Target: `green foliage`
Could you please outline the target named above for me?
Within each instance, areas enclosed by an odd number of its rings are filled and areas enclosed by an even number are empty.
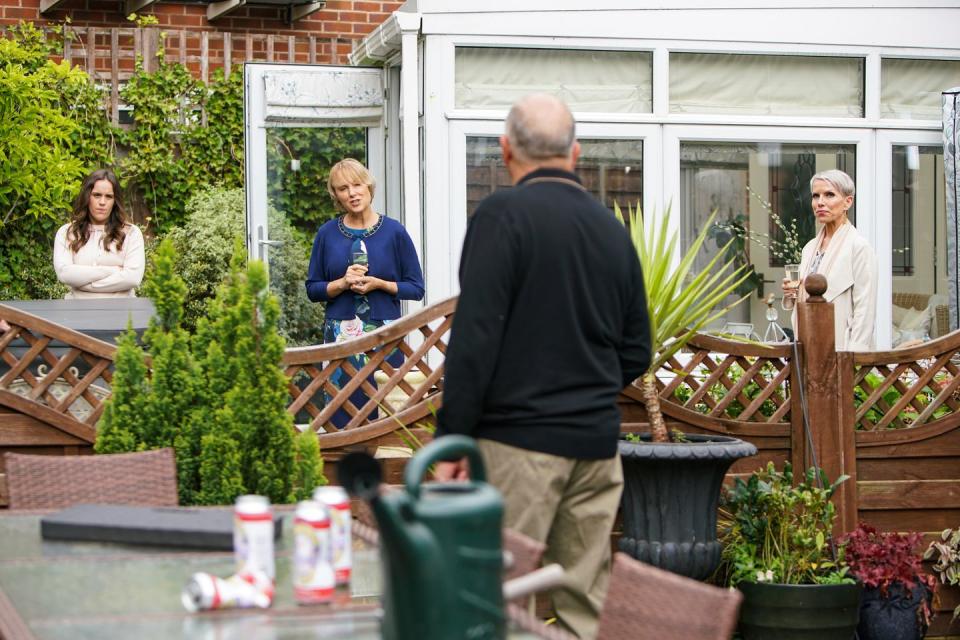
[[[931,568],[942,584],[954,586],[960,585],[960,528],[943,530],[939,538],[932,541],[923,555],[924,560],[933,561]],[[953,611],[953,620],[960,616],[960,604]]]
[[[343,158],[352,157],[365,163],[366,147],[366,131],[362,128],[279,128],[268,130],[267,137],[268,196],[271,204],[284,214],[296,230],[301,241],[309,243],[320,224],[336,216],[336,210],[326,188],[330,167]],[[291,160],[296,160],[299,166],[295,171],[291,165]]]
[[[659,219],[659,223],[646,223],[638,207],[635,212],[629,208],[630,234],[642,264],[654,356],[648,371],[656,372],[702,328],[745,300],[746,296],[718,309],[717,305],[749,278],[750,272],[745,264],[737,267],[732,260],[722,261],[726,246],[698,273],[693,272],[694,261],[703,244],[716,214],[712,215],[684,253],[679,255],[678,232],[669,233],[669,208]],[[619,206],[614,204],[615,213],[619,220],[624,220]]]
[[[56,228],[66,220],[72,200],[90,167],[109,165],[114,152],[112,141],[113,132],[104,116],[101,95],[80,68],[49,61],[48,56],[60,45],[28,22],[8,29],[8,38],[0,38],[0,247],[0,298],[60,297],[66,290],[58,286],[52,267],[52,241]]]
[[[214,411],[215,424],[230,426],[238,438],[243,485],[248,492],[266,495],[274,502],[289,502],[294,498],[293,485],[293,418],[286,412],[287,380],[279,366],[285,344],[276,329],[280,311],[276,298],[268,293],[266,271],[263,264],[255,261],[242,271],[243,246],[238,246],[230,274],[219,292],[208,321],[202,320],[200,333],[216,336],[207,342],[209,354],[211,342],[217,341],[223,350],[222,359],[227,361],[232,378],[222,399],[222,405]],[[204,450],[200,460],[205,460],[208,454]]]
[[[724,524],[722,573],[731,587],[743,582],[772,582],[786,584],[833,584],[841,582],[851,582],[842,549],[838,549],[836,559],[831,541],[832,528],[836,513],[831,498],[837,487],[849,477],[843,475],[831,485],[822,470],[811,468],[796,482],[789,462],[780,473],[770,461],[766,468],[754,472],[746,482],[738,478],[725,497],[725,505],[730,519]]]
[[[208,188],[196,193],[187,204],[188,215],[182,226],[172,230],[168,235],[177,249],[176,270],[184,279],[188,288],[184,313],[184,325],[192,329],[206,312],[207,303],[215,296],[215,286],[226,276],[235,239],[242,239],[244,228],[244,194],[242,189]],[[272,291],[278,296],[282,311],[279,328],[281,334],[291,345],[322,344],[323,305],[314,303],[307,298],[304,284],[309,256],[308,250],[294,240],[293,232],[283,216],[272,208],[267,211],[271,237],[283,243],[271,250],[270,279]]]
[[[127,330],[119,336],[111,394],[105,403],[105,407],[97,428],[97,435],[94,447],[95,453],[116,453],[140,450],[139,424],[143,403],[148,393],[147,370],[143,351],[138,344],[136,334],[129,323]]]
[[[327,480],[323,474],[323,460],[320,454],[319,443],[316,433],[311,428],[297,434],[294,439],[294,470],[293,485],[296,501],[311,499],[314,488],[328,484]]]
[[[716,213],[712,214],[684,254],[679,255],[678,232],[669,233],[669,207],[660,218],[659,225],[646,223],[638,206],[636,212],[628,208],[630,238],[636,248],[642,266],[653,355],[649,369],[641,378],[641,386],[651,426],[653,441],[661,443],[669,440],[655,388],[655,373],[677,353],[699,330],[745,300],[750,294],[724,306],[721,301],[735,291],[749,278],[751,272],[746,265],[736,266],[733,260],[721,261],[727,250],[726,245],[698,274],[693,271],[697,255],[704,243]],[[625,221],[616,202],[613,210],[620,221]]]
[[[120,93],[123,100],[133,108],[134,127],[124,134],[122,141],[129,150],[122,163],[123,173],[127,180],[139,189],[152,212],[151,223],[161,231],[166,231],[180,220],[186,200],[196,186],[190,179],[189,171],[180,158],[179,140],[176,135],[180,129],[192,126],[189,119],[197,117],[192,108],[201,100],[202,88],[185,67],[178,64],[168,64],[160,58],[156,72],[145,72],[142,60],[138,60],[135,72]]]
[[[196,403],[197,369],[190,351],[190,335],[181,325],[182,309],[186,288],[182,280],[174,271],[174,248],[168,240],[160,244],[155,259],[155,272],[144,288],[144,293],[153,300],[156,311],[144,335],[144,342],[152,357],[151,368],[151,388],[144,401],[143,413],[139,422],[142,442],[147,450],[173,445],[176,435],[189,420]]]

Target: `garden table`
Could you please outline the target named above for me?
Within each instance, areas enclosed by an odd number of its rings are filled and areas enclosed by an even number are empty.
[[[284,529],[276,550],[277,586],[275,601],[271,609],[229,610],[189,614],[180,603],[180,591],[193,573],[201,571],[225,577],[234,572],[233,552],[185,550],[163,547],[41,539],[40,518],[48,512],[11,512],[0,514],[0,635],[4,640],[161,639],[172,638],[278,640],[303,637],[368,640],[379,638],[378,617],[380,583],[377,550],[356,542],[353,579],[349,590],[338,591],[333,605],[299,606],[294,601],[291,582],[292,518],[289,512],[283,519]]]
[[[233,552],[185,550],[124,544],[44,540],[40,534],[40,518],[50,511],[0,511],[0,638],[7,640],[113,640],[133,638],[145,640],[177,638],[231,640],[262,640],[325,639],[378,640],[381,580],[378,550],[355,539],[353,577],[349,590],[339,590],[332,605],[298,606],[293,598],[291,576],[292,542],[292,512],[279,509],[284,515],[282,537],[276,546],[277,594],[272,608],[187,613],[180,601],[180,591],[194,572],[203,571],[226,577],[234,572]],[[511,632],[510,640],[533,637]]]

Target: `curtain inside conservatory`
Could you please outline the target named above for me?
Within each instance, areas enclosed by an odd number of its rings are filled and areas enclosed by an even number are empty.
[[[458,108],[477,109],[506,109],[522,96],[535,92],[549,93],[563,99],[574,112],[635,113],[650,113],[652,109],[652,56],[651,52],[521,48],[457,47],[455,57],[455,103]]]
[[[960,83],[960,61],[920,59],[883,59],[881,69],[881,118],[900,118],[924,120],[938,120],[941,114],[940,105],[941,95],[943,91]]]
[[[677,113],[839,117],[862,117],[864,100],[863,79],[863,59],[854,57],[787,56],[707,53],[670,53],[669,91],[670,113]]]

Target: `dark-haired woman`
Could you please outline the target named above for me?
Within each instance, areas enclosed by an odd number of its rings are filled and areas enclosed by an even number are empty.
[[[114,174],[108,170],[102,169],[92,173],[85,179],[74,205],[71,222],[62,226],[56,234],[54,250],[54,266],[59,280],[71,288],[65,298],[133,297],[143,278],[145,262],[143,236],[138,227],[129,221],[119,200],[120,186]]]

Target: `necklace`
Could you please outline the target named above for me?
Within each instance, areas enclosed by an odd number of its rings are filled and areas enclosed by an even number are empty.
[[[347,238],[357,238],[355,237],[365,238],[369,237],[378,231],[382,224],[384,219],[382,215],[378,216],[377,222],[372,226],[362,230],[358,229],[352,229],[346,226],[344,221],[346,216],[345,214],[338,217],[337,222],[339,231]]]

